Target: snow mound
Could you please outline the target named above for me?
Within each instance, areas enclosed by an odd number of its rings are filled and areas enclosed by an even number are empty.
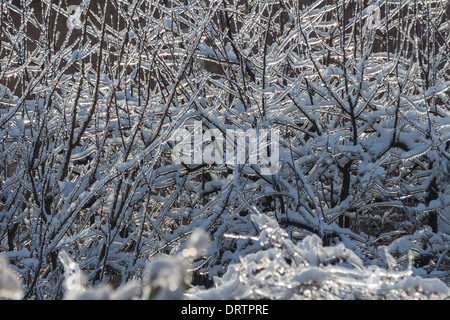
[[[21,283],[15,274],[8,268],[9,262],[4,256],[0,256],[0,299],[22,299]]]
[[[309,236],[296,245],[288,237],[284,230],[279,227],[276,221],[266,216],[256,216],[252,219],[258,224],[261,230],[259,238],[265,249],[242,257],[239,263],[231,265],[223,277],[215,279],[216,287],[207,290],[198,288],[191,288],[186,294],[187,299],[217,299],[221,300],[242,299],[294,299],[331,300],[340,299],[345,300],[406,299],[445,299],[450,297],[450,288],[438,279],[428,279],[412,276],[412,271],[397,271],[385,270],[377,266],[364,267],[362,261],[355,253],[341,245],[330,247],[323,247],[319,236]]]
[[[205,253],[210,243],[207,233],[200,230],[193,232],[185,248],[174,256],[163,256],[147,263],[147,274],[143,282],[133,281],[124,284],[115,290],[107,285],[99,287],[86,287],[85,277],[75,261],[65,252],[61,252],[59,257],[65,268],[65,292],[64,299],[75,300],[113,300],[146,299],[230,300],[241,299],[254,300],[258,299],[281,300],[347,300],[414,299],[421,300],[450,298],[450,288],[439,279],[428,279],[412,276],[412,270],[402,271],[387,270],[374,265],[366,267],[357,255],[342,244],[331,247],[324,247],[319,237],[315,235],[307,237],[297,244],[290,240],[287,234],[274,219],[261,215],[251,217],[260,230],[258,238],[263,249],[242,256],[239,263],[231,264],[222,278],[215,277],[215,287],[208,289],[201,287],[190,287],[190,268],[195,260]],[[18,299],[22,297],[21,284],[15,274],[7,267],[8,261],[0,256],[0,298]]]

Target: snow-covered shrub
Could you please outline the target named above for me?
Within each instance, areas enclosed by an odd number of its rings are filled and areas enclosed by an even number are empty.
[[[0,299],[22,299],[22,284],[19,280],[16,274],[8,268],[9,262],[4,256],[0,255]]]
[[[106,285],[95,287],[87,287],[85,275],[80,269],[77,263],[73,261],[66,251],[61,251],[59,254],[59,258],[64,267],[64,284],[65,290],[64,295],[64,299],[69,300],[128,300],[137,298],[140,293],[141,289],[140,283],[131,281],[115,290],[110,285]]]
[[[329,300],[342,299],[348,300],[361,299],[450,299],[450,288],[443,282],[437,279],[424,279],[418,276],[413,276],[411,270],[399,271],[385,269],[375,266],[364,266],[362,261],[357,255],[342,244],[331,247],[324,247],[318,235],[308,236],[296,245],[278,225],[276,221],[266,216],[252,216],[261,229],[259,239],[264,249],[243,256],[238,263],[230,265],[226,273],[221,278],[217,278],[215,287],[207,290],[196,288],[191,289],[186,296],[190,299],[278,299],[312,299],[316,300],[325,299]]]
[[[191,284],[192,274],[191,270],[194,259],[201,257],[205,250],[209,249],[209,237],[204,231],[196,230],[190,237],[186,247],[181,252],[174,256],[166,256],[160,257],[148,263],[147,269],[147,273],[145,277],[143,299],[160,299],[165,300],[182,299],[186,290]]]
[[[212,238],[209,253],[193,261],[194,275],[219,278],[244,257],[265,248],[252,238],[260,236],[251,215],[271,214],[291,239],[319,239],[326,248],[342,244],[360,258],[365,266],[376,265],[383,269],[410,264],[413,275],[448,279],[450,265],[448,231],[450,159],[448,89],[450,84],[447,48],[450,40],[448,1],[368,1],[380,9],[375,26],[369,24],[373,17],[368,2],[348,0],[331,1],[169,1],[80,1],[75,18],[66,0],[58,6],[48,1],[2,1],[1,5],[0,58],[0,250],[12,262],[10,268],[22,277],[25,299],[62,299],[68,284],[63,278],[73,259],[84,275],[83,291],[108,285],[114,288],[145,279],[148,261],[178,256],[186,246],[187,236],[197,229],[205,230]],[[262,175],[260,165],[211,162],[176,164],[172,157],[177,133],[187,127],[190,131],[200,121],[205,131],[274,129],[280,133],[280,169],[275,175]]]

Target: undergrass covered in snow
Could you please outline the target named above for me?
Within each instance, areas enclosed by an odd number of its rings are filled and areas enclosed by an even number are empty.
[[[242,256],[239,262],[230,265],[222,278],[216,278],[214,288],[189,287],[191,262],[206,252],[210,244],[209,236],[204,231],[197,231],[192,235],[186,248],[176,256],[164,256],[148,263],[146,277],[141,281],[128,282],[115,290],[108,286],[90,287],[86,285],[83,273],[75,262],[65,252],[59,255],[65,269],[65,290],[64,299],[99,300],[146,299],[235,300],[255,299],[286,300],[293,299],[334,300],[338,299],[353,300],[409,300],[450,299],[450,288],[439,279],[426,279],[412,275],[412,270],[388,270],[373,266],[364,266],[363,261],[354,253],[342,244],[331,247],[324,247],[317,236],[309,236],[295,245],[276,221],[266,216],[253,216],[254,222],[258,225],[260,232],[257,240],[262,246],[260,250]],[[7,261],[3,256],[0,260],[0,298],[13,299],[20,299],[22,295],[21,283],[16,274],[7,268]]]

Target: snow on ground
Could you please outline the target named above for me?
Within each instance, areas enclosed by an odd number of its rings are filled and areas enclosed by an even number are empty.
[[[188,284],[189,265],[206,250],[209,243],[206,233],[199,231],[193,233],[187,247],[177,255],[172,257],[163,257],[148,264],[146,278],[141,281],[130,282],[114,290],[108,286],[93,288],[85,287],[83,276],[78,266],[65,252],[59,254],[65,268],[65,299],[101,300],[148,299],[179,299],[204,300],[265,299],[276,300],[296,299],[332,300],[339,299],[351,300],[382,299],[417,299],[421,300],[432,299],[450,299],[450,288],[443,282],[438,279],[426,279],[413,275],[411,270],[388,270],[375,266],[364,266],[362,261],[357,255],[342,244],[325,248],[318,236],[308,236],[296,245],[292,242],[285,231],[281,229],[276,221],[266,216],[256,216],[252,218],[260,229],[259,240],[264,249],[243,256],[240,262],[230,265],[223,277],[215,279],[215,287],[208,289],[193,287],[185,291]],[[22,298],[21,282],[7,266],[7,259],[3,256],[0,260],[0,298],[17,299]]]

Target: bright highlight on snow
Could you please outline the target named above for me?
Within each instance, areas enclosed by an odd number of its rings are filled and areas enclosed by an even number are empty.
[[[335,0],[263,0],[209,1],[205,0],[59,1],[11,0],[0,4],[0,299],[49,300],[72,299],[195,299],[259,299],[449,299],[450,269],[450,0]],[[210,316],[243,314],[259,303],[224,304],[218,309],[193,309],[200,304],[188,301],[186,313]]]
[[[364,267],[363,261],[353,252],[342,245],[331,247],[324,247],[317,236],[310,236],[297,244],[291,241],[287,233],[279,227],[276,221],[266,216],[252,216],[252,220],[257,224],[260,230],[259,243],[265,249],[241,256],[240,262],[231,265],[223,277],[217,278],[215,288],[208,289],[190,288],[189,271],[195,258],[208,253],[210,242],[208,235],[200,230],[191,235],[188,246],[179,254],[172,257],[163,257],[147,263],[147,275],[142,285],[138,282],[130,282],[114,290],[107,285],[94,288],[87,286],[84,276],[75,262],[65,253],[60,254],[65,270],[65,299],[77,300],[94,299],[104,300],[127,299],[165,299],[216,300],[307,299],[328,300],[343,299],[347,300],[402,299],[450,299],[450,288],[438,279],[428,279],[412,276],[411,265],[404,271],[387,270],[374,266]],[[5,298],[18,298],[22,296],[16,275],[6,268],[6,259],[0,259],[0,293]],[[224,311],[206,307],[192,307],[188,306],[181,309],[180,314],[202,314],[211,317],[216,313]],[[225,314],[246,314],[252,313],[266,314],[266,309],[237,306],[226,307]]]
[[[79,29],[83,28],[83,23],[81,19],[82,12],[82,8],[80,6],[72,5],[67,8],[67,13],[68,11],[69,15],[67,19],[67,27],[70,29]]]
[[[233,166],[249,164],[258,165],[261,175],[272,175],[277,173],[280,169],[281,165],[279,151],[279,136],[278,129],[251,129],[243,130],[227,129],[224,135],[219,129],[203,129],[202,121],[194,121],[193,130],[189,132],[188,128],[177,130],[174,135],[175,145],[172,151],[172,158],[176,164],[214,164],[219,165],[224,163]]]

